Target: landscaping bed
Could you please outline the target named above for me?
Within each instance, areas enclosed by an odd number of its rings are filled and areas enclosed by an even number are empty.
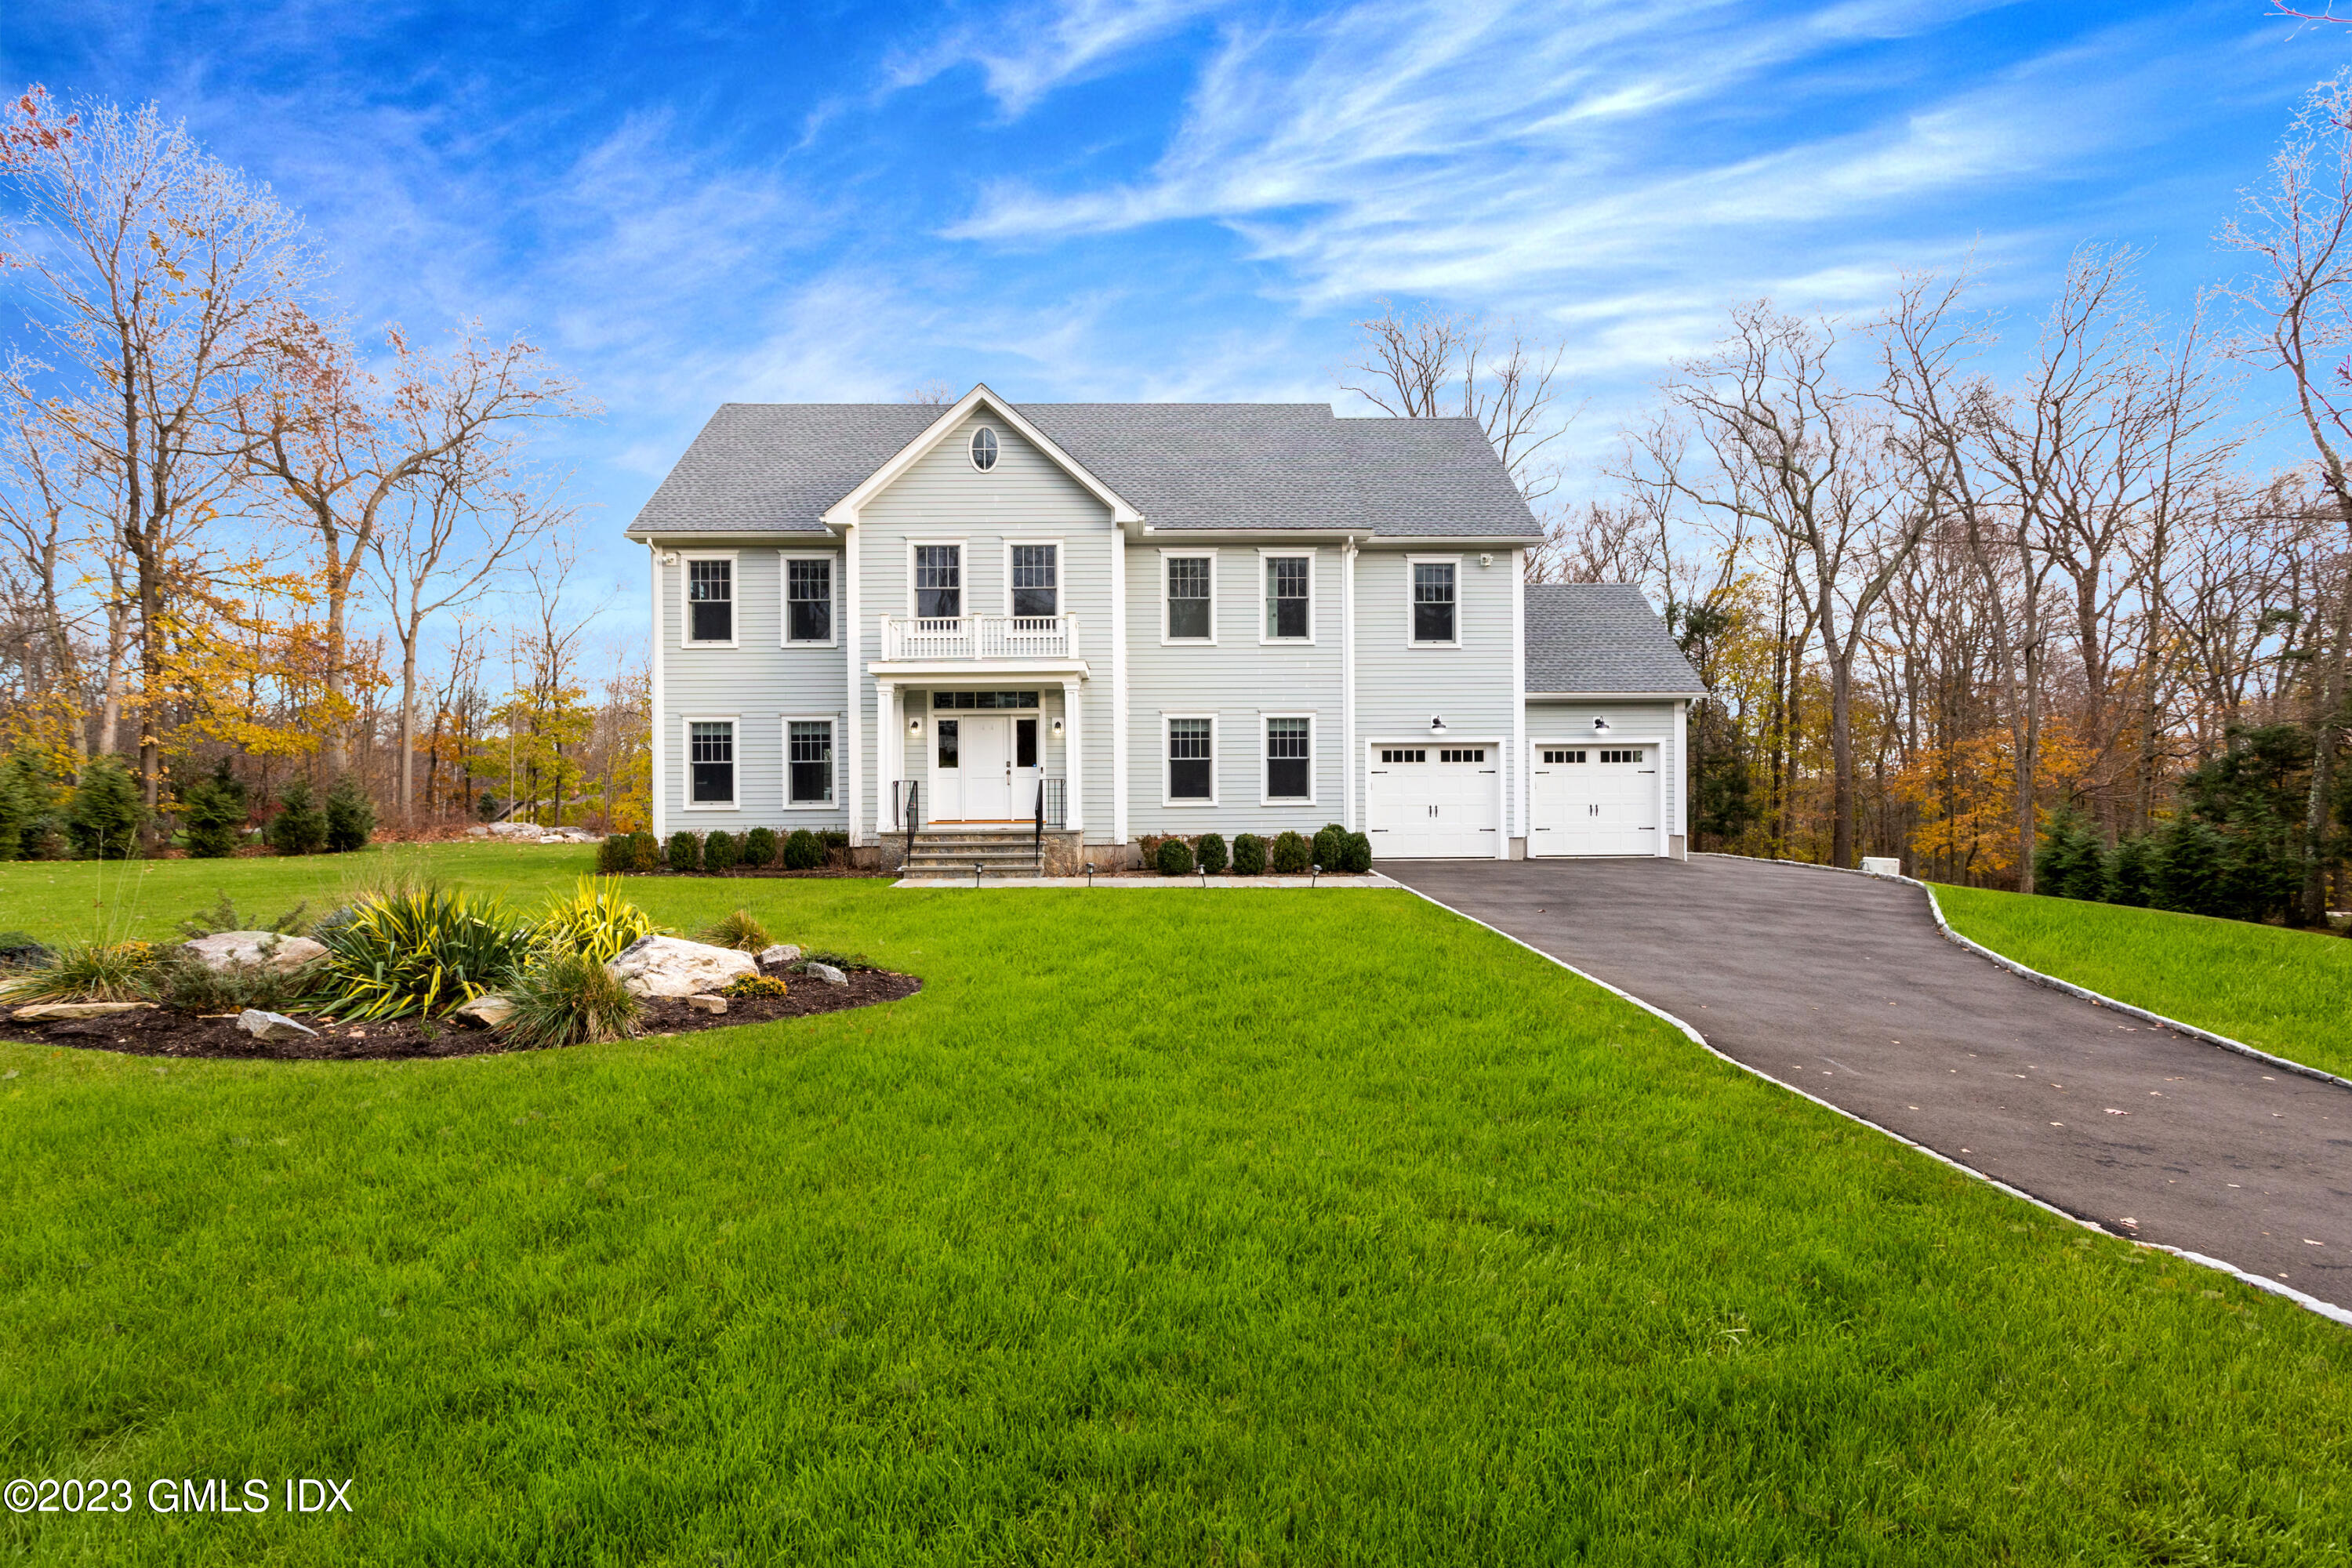
[[[262,1040],[237,1028],[236,1014],[199,1016],[161,1006],[95,1018],[0,1025],[0,1037],[32,1043],[165,1058],[302,1060],[348,1060],[447,1058],[508,1053],[518,1048],[498,1031],[447,1023],[429,1025],[414,1018],[345,1023],[310,1014],[293,1015],[319,1034],[281,1040]],[[919,978],[883,970],[851,970],[846,986],[794,976],[784,997],[730,997],[727,1014],[716,1016],[691,1008],[684,998],[646,998],[639,1035],[656,1037],[837,1012],[901,999],[921,990]]]

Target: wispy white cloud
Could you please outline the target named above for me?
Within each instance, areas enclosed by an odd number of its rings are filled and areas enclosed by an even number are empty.
[[[1219,0],[1067,0],[1066,4],[1025,5],[966,18],[918,47],[894,52],[884,67],[885,82],[891,89],[921,86],[961,66],[981,71],[988,91],[1006,115],[1020,115],[1056,89],[1094,77],[1221,8]]]

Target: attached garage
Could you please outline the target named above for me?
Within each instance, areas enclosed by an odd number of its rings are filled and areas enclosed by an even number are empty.
[[[1410,742],[1373,742],[1366,763],[1368,833],[1375,858],[1496,858],[1502,845],[1502,746],[1496,742],[1433,743],[1422,739]]]
[[[1537,741],[1532,746],[1530,798],[1532,816],[1528,854],[1538,857],[1599,856],[1655,856],[1662,853],[1662,743],[1625,741],[1605,744]]]

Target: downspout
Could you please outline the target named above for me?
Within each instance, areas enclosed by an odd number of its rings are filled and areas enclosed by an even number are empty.
[[[1355,584],[1356,537],[1350,532],[1342,546],[1342,662],[1343,740],[1345,748],[1342,774],[1344,795],[1342,825],[1350,832],[1359,831],[1357,721],[1355,636],[1356,630]]]
[[[1112,843],[1123,847],[1129,842],[1129,705],[1127,649],[1129,634],[1125,527],[1114,519],[1111,549],[1111,616],[1113,626],[1111,661]]]

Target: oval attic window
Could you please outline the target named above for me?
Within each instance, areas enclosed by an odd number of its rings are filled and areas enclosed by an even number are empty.
[[[970,443],[971,461],[976,469],[985,472],[995,467],[999,453],[998,440],[992,430],[987,427],[982,427],[974,431]]]

